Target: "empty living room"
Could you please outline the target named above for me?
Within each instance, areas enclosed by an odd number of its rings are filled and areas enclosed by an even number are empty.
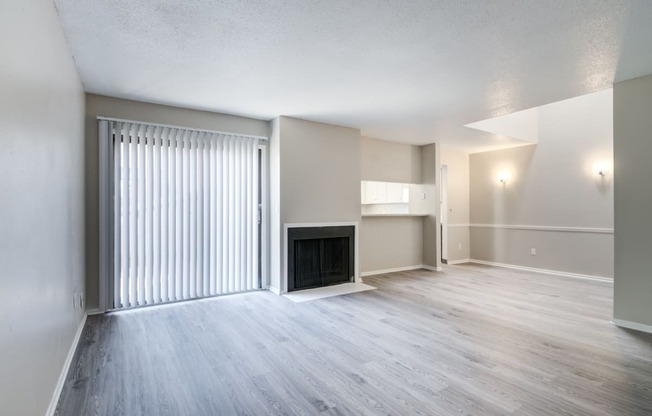
[[[0,10],[0,414],[9,416],[410,415],[635,416],[652,414],[652,163],[652,2],[641,0],[476,0],[352,1],[2,0]]]

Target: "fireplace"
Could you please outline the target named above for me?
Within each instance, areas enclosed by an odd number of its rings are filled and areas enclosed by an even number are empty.
[[[287,260],[288,282],[288,291],[294,291],[304,289],[320,287],[354,281],[355,240],[355,226],[320,226],[318,227],[296,227],[288,228],[287,234],[288,254]]]

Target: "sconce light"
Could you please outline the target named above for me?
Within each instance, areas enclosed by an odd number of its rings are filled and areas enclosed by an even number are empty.
[[[510,179],[510,175],[509,172],[503,171],[498,174],[498,178],[499,182],[504,184]]]
[[[605,162],[597,162],[599,163],[595,163],[593,167],[596,174],[601,177],[605,177],[609,170],[609,164]]]

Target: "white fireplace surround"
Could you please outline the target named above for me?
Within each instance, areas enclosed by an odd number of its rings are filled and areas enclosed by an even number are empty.
[[[270,290],[278,294],[283,294],[287,293],[288,281],[288,249],[287,245],[288,239],[288,229],[293,228],[318,227],[354,226],[354,282],[361,283],[359,255],[359,222],[324,222],[322,223],[284,223],[283,242],[283,257],[280,284],[281,286],[278,291],[276,288],[270,287]]]

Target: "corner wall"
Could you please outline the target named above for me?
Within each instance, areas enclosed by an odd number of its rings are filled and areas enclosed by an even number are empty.
[[[362,273],[416,267],[422,265],[422,218],[405,216],[397,217],[375,217],[367,216],[362,218],[360,234],[360,256]],[[362,137],[360,141],[361,145],[361,180],[407,183],[421,183],[421,148],[417,146]]]
[[[652,275],[650,264],[652,249],[652,221],[650,217],[652,210],[652,165],[650,161],[652,154],[652,74],[644,77],[622,82],[614,85],[614,114],[615,196],[615,267],[614,290],[614,322],[622,326],[652,332]]]
[[[270,146],[271,210],[272,239],[271,256],[271,289],[276,292],[285,293],[287,283],[284,267],[283,248],[285,244],[284,223],[360,222],[360,132],[356,129],[298,119],[282,116],[272,122],[273,130]],[[356,264],[356,275],[359,275],[359,264]]]
[[[51,402],[56,405],[58,383],[84,315],[79,296],[84,293],[84,212],[83,197],[84,175],[83,169],[84,145],[83,135],[84,93],[52,1],[46,0],[6,1],[0,4],[0,53],[2,60],[0,67],[0,181],[0,264],[2,268],[0,279],[0,401],[2,414],[16,416],[45,415]]]
[[[440,208],[440,197],[439,193],[440,187],[440,148],[438,144],[435,143],[421,147],[421,165],[423,189],[426,195],[425,205],[429,214],[422,218],[423,236],[423,248],[422,252],[423,266],[429,268],[437,270],[441,270]]]
[[[465,153],[459,152],[441,145],[441,165],[447,167],[447,198],[448,202],[447,223],[447,233],[448,231],[447,243],[448,263],[450,264],[461,261],[465,261],[470,258],[469,195],[469,155]]]
[[[613,157],[612,100],[611,89],[545,106],[539,109],[539,144],[470,155],[470,191],[471,257],[477,260],[608,278],[613,277],[613,171],[611,167],[604,177],[599,176],[592,166],[599,161],[611,165]],[[498,181],[498,172],[507,171],[511,176],[504,185]],[[530,255],[534,247],[537,255]]]

